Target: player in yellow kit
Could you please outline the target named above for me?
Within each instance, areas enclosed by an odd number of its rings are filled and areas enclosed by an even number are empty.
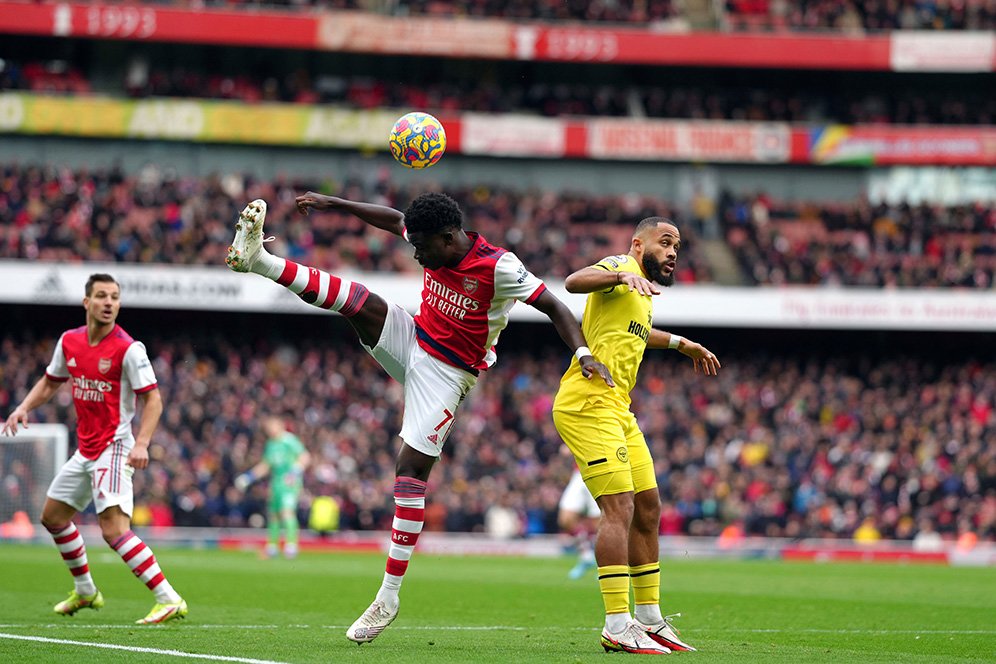
[[[602,512],[595,549],[600,586],[607,614],[600,642],[607,651],[663,655],[674,650],[695,650],[681,640],[659,608],[660,570],[658,536],[660,502],[653,462],[646,441],[630,408],[630,396],[646,348],[672,348],[693,359],[694,371],[716,376],[721,365],[714,354],[699,344],[674,334],[652,328],[653,312],[652,296],[661,293],[657,285],[671,286],[681,242],[677,225],[664,217],[650,217],[638,223],[628,254],[608,257],[569,276],[564,284],[570,293],[588,293],[582,328],[591,352],[605,363],[617,383],[614,388],[584,377],[576,360],[566,372],[554,403],[553,416],[559,433],[573,453],[584,480]],[[632,582],[636,615],[630,615],[629,596]]]

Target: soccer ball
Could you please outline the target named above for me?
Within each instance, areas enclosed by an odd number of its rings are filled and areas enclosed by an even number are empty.
[[[398,119],[391,130],[389,144],[392,155],[399,163],[410,168],[419,169],[431,166],[439,160],[445,151],[446,143],[446,135],[442,124],[432,115],[421,112],[410,112]]]

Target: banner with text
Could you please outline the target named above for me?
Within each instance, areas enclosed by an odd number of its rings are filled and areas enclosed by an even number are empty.
[[[565,155],[566,141],[566,122],[557,119],[518,115],[496,115],[473,113],[467,113],[460,116],[461,133],[461,150],[467,154],[491,156],[524,157],[540,157],[557,158]]]
[[[580,159],[763,163],[809,163],[818,164],[996,166],[996,127],[888,126],[850,126],[832,125],[811,128],[778,123],[590,118],[560,119],[511,114],[501,115],[466,113],[440,117],[447,131],[449,152],[493,157],[576,158]],[[96,96],[68,97],[15,92],[0,93],[0,133],[314,147],[386,151],[391,126],[403,110],[363,110],[281,103],[247,104],[238,102],[185,99],[130,100]]]
[[[588,157],[600,159],[620,159],[782,163],[789,160],[791,146],[791,132],[788,124],[780,123],[720,122],[712,121],[591,119],[587,121]]]
[[[815,164],[880,165],[934,165],[989,166],[996,165],[996,127],[888,126],[853,126],[831,125],[812,129],[810,133],[810,158]]]
[[[0,132],[110,138],[158,139],[205,142],[335,147],[386,150],[389,132],[400,112],[387,110],[364,111],[278,103],[251,105],[235,102],[180,99],[129,100],[100,97],[68,97],[39,95],[24,93],[0,93]]]
[[[657,65],[722,66],[745,68],[772,68],[885,70],[889,68],[889,42],[887,36],[830,34],[671,32],[633,28],[596,27],[577,25],[533,25],[519,25],[514,36],[516,56],[520,59]]]
[[[501,20],[459,20],[425,17],[409,17],[401,18],[354,12],[336,12],[319,15],[317,47],[325,50],[434,56],[509,59],[511,55],[512,24]]]
[[[678,285],[667,291],[667,307],[658,307],[654,317],[657,324],[672,326],[740,327],[808,329],[996,331],[996,292],[984,291],[834,289],[816,288],[742,288]],[[213,267],[91,263],[83,264],[44,263],[6,260],[0,262],[0,303],[80,305],[87,276],[95,272],[109,272],[121,283],[123,306],[160,309],[263,312],[267,313],[307,313],[327,315],[327,311],[308,305],[275,283]],[[421,302],[422,280],[413,274],[343,272],[340,276],[360,282],[412,312]],[[579,318],[583,313],[586,297],[567,293],[561,280],[549,279],[546,284]],[[511,319],[519,321],[547,321],[545,316],[530,306],[514,306]]]
[[[917,31],[897,30],[890,33],[891,44],[890,59],[891,68],[895,71],[924,72],[993,72],[996,56],[996,35],[990,32],[946,31]]]

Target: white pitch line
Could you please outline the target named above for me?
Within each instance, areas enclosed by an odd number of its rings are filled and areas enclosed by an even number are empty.
[[[699,634],[718,633],[743,633],[764,634],[773,633],[796,634],[863,634],[870,635],[907,634],[930,635],[996,635],[996,630],[943,630],[891,629],[829,629],[811,628],[791,629],[769,628],[704,628],[694,628]],[[467,626],[415,626],[393,625],[391,631],[438,631],[442,632],[465,631],[534,631],[551,630],[588,632],[601,630],[601,627],[529,627],[505,625]],[[183,625],[182,629],[186,631],[198,629],[207,630],[234,629],[240,630],[263,629],[313,629],[346,630],[350,625],[312,625],[300,624],[278,625],[255,624],[251,625],[223,624],[188,624]],[[0,624],[0,628],[65,629],[124,629],[133,630],[134,626],[126,625],[68,624],[53,624]]]
[[[735,628],[721,628],[717,629],[703,628],[695,631],[704,632],[755,633],[761,634],[768,633],[783,633],[787,634],[800,633],[825,634],[850,634],[885,635],[890,634],[945,635],[996,635],[996,630],[927,630],[905,629],[828,629],[806,628],[802,629],[754,628],[739,629]]]
[[[285,664],[285,663],[268,660],[264,660],[227,656],[190,653],[184,651],[120,645],[31,636],[0,633],[0,638],[38,642],[80,646],[160,655],[194,659],[203,659],[216,661],[237,662],[247,664]]]
[[[131,630],[135,629],[132,625],[124,624],[73,623],[65,624],[52,623],[46,624],[20,624],[9,623],[0,625],[0,629],[18,628],[23,629],[29,628],[38,629],[84,629],[109,630],[118,629]],[[315,627],[304,625],[270,625],[258,624],[248,625],[226,624],[196,624],[192,625],[188,623],[182,626],[183,632],[195,629],[237,629],[241,630],[256,629],[277,629],[288,628],[315,629]],[[153,633],[159,626],[136,630],[136,633],[147,632]]]

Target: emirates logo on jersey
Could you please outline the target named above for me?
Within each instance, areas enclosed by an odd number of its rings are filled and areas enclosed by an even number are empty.
[[[112,360],[109,358],[100,358],[98,364],[98,372],[106,374],[111,368],[112,364]]]
[[[112,391],[113,387],[111,382],[104,380],[90,379],[83,376],[77,376],[72,378],[73,388],[73,397],[75,400],[92,402],[104,402],[106,394]]]
[[[478,289],[479,283],[477,279],[473,277],[463,277],[462,283],[464,289],[467,294],[472,294]]]
[[[477,311],[481,308],[481,303],[466,294],[462,294],[455,290],[436,280],[426,270],[425,275],[425,290],[423,294],[423,300],[426,305],[434,308],[444,315],[457,320],[464,320],[468,312]],[[478,285],[477,278],[465,277],[462,284],[466,290],[477,289]]]

